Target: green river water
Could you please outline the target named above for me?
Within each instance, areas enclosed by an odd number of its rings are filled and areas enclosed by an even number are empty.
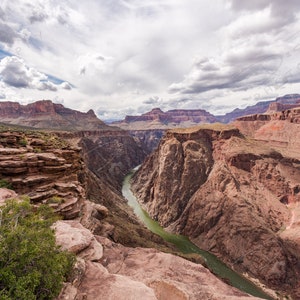
[[[138,202],[136,198],[133,194],[130,188],[130,181],[135,171],[134,170],[126,176],[123,183],[122,192],[123,196],[128,200],[128,204],[132,207],[136,215],[139,217],[149,230],[163,238],[165,240],[173,244],[177,247],[179,251],[186,254],[189,253],[196,253],[201,255],[204,259],[208,267],[216,274],[220,277],[225,279],[231,283],[231,285],[245,292],[254,296],[259,297],[263,299],[273,299],[256,286],[251,282],[231,269],[222,262],[214,255],[206,251],[202,250],[192,243],[187,237],[180,235],[172,234],[164,230],[156,221],[152,220],[146,211],[142,209]]]

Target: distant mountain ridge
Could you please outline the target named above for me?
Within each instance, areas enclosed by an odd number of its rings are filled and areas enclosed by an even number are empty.
[[[124,120],[111,123],[124,129],[135,129],[131,128],[130,124],[137,125],[141,128],[161,129],[179,126],[189,127],[201,123],[213,123],[217,122],[217,118],[210,113],[202,109],[179,109],[169,110],[164,112],[159,108],[155,108],[148,112],[143,114],[139,116],[126,116]]]
[[[179,109],[169,110],[165,112],[159,108],[155,108],[141,115],[131,116],[126,116],[124,120],[116,121],[111,123],[121,128],[130,130],[153,129],[164,129],[178,127],[189,127],[205,123],[216,123],[214,122],[229,123],[234,121],[238,118],[248,115],[272,113],[300,106],[300,94],[289,94],[275,99],[276,100],[263,101],[259,102],[254,105],[248,106],[243,109],[237,108],[230,112],[223,115],[214,115],[203,109]]]
[[[255,105],[249,106],[243,109],[236,108],[235,110],[224,115],[216,116],[219,122],[225,123],[229,123],[240,117],[247,115],[267,113],[275,112],[292,108],[300,106],[300,94],[289,94],[279,97],[274,100],[265,101],[257,102]]]
[[[93,110],[90,110],[86,113],[70,109],[65,107],[61,104],[54,103],[50,100],[42,100],[22,106],[20,103],[8,101],[0,102],[0,119],[2,123],[39,128],[66,130],[91,130],[104,129],[108,127],[104,122],[97,118]]]
[[[272,100],[259,102],[254,105],[241,109],[238,108],[224,115],[214,115],[203,109],[175,109],[164,112],[159,108],[155,108],[141,115],[133,116],[126,116],[124,120],[114,122],[110,124],[126,130],[162,130],[179,127],[190,127],[205,123],[214,123],[218,122],[225,123],[229,123],[243,116],[259,114],[271,114],[300,106],[300,94],[289,94]],[[50,100],[40,100],[33,103],[23,105],[17,102],[7,101],[0,102],[0,122],[7,124],[24,126],[43,129],[64,130],[68,131],[93,130],[100,130],[113,129],[113,127],[106,124],[98,118],[92,109],[85,113],[65,107],[61,104],[54,103]]]

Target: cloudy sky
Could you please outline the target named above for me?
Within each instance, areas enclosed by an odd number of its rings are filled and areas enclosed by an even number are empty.
[[[300,93],[300,2],[296,0],[156,0],[87,0],[83,1],[67,0],[2,0],[0,6],[0,101],[17,101],[24,104],[42,99],[49,99],[74,109],[86,111],[92,107],[101,119],[121,119],[124,115],[143,113],[159,106],[164,110],[178,108],[205,109],[215,114],[225,113],[237,107],[242,108],[260,101],[272,99],[278,96],[291,93]]]

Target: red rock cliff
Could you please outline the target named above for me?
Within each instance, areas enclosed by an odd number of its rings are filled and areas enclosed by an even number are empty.
[[[293,239],[294,243],[287,239],[282,239],[281,232],[286,230],[292,216],[287,205],[300,201],[300,159],[287,157],[263,144],[242,136],[237,129],[213,125],[211,128],[206,127],[183,130],[170,130],[161,141],[157,150],[148,158],[134,177],[133,188],[140,201],[153,218],[169,229],[188,236],[200,247],[214,253],[238,270],[245,272],[262,281],[270,287],[290,291],[299,296],[298,280],[300,273],[300,242],[296,242],[300,236],[300,230]]]

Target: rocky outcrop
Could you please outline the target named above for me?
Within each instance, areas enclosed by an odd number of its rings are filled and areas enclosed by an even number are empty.
[[[38,128],[68,130],[74,131],[75,130],[85,130],[102,129],[110,128],[98,119],[93,110],[89,110],[86,114],[72,109],[66,108],[61,104],[54,103],[49,100],[40,100],[26,105],[22,105],[16,102],[0,102],[0,114],[1,122],[8,124],[11,124]]]
[[[162,249],[168,248],[162,239],[154,235],[141,225],[121,195],[121,187],[123,178],[132,168],[141,163],[146,154],[136,143],[134,139],[126,132],[119,130],[118,131],[64,132],[59,132],[60,137],[55,133],[36,131],[6,131],[0,132],[0,179],[10,184],[17,193],[28,195],[33,203],[46,203],[50,205],[66,219],[72,219],[82,216],[81,223],[93,232],[109,237],[118,242],[122,242],[126,245],[155,247],[161,244]],[[86,204],[85,199],[89,199],[95,202],[93,206]],[[105,216],[107,221],[99,222]],[[103,206],[108,207],[107,212]],[[76,145],[82,145],[82,149]]]
[[[9,183],[18,194],[25,194],[29,196],[32,202],[41,203],[47,203],[62,214],[64,218],[71,219],[79,215],[81,203],[84,197],[84,192],[82,187],[78,180],[77,173],[83,167],[80,155],[79,148],[73,147],[58,138],[55,134],[36,132],[30,132],[10,131],[10,132],[0,132],[0,178]]]
[[[158,148],[144,163],[134,177],[133,190],[146,210],[165,227],[171,230],[188,236],[201,248],[212,252],[241,272],[246,272],[251,276],[259,279],[270,287],[288,292],[293,291],[296,300],[299,295],[298,279],[300,274],[300,244],[291,243],[291,234],[289,241],[282,239],[281,233],[290,222],[291,214],[287,204],[299,202],[300,160],[286,156],[278,150],[274,150],[260,142],[243,137],[238,130],[221,126],[214,125],[201,128],[169,131],[162,140]]]
[[[204,267],[170,254],[166,254],[153,249],[133,248],[126,247],[99,236],[95,236],[78,222],[74,221],[59,221],[53,226],[55,230],[57,243],[64,249],[77,254],[78,260],[70,282],[66,283],[60,295],[57,300],[70,299],[146,299],[152,300],[167,299],[236,299],[257,299],[239,291],[219,280]]]

